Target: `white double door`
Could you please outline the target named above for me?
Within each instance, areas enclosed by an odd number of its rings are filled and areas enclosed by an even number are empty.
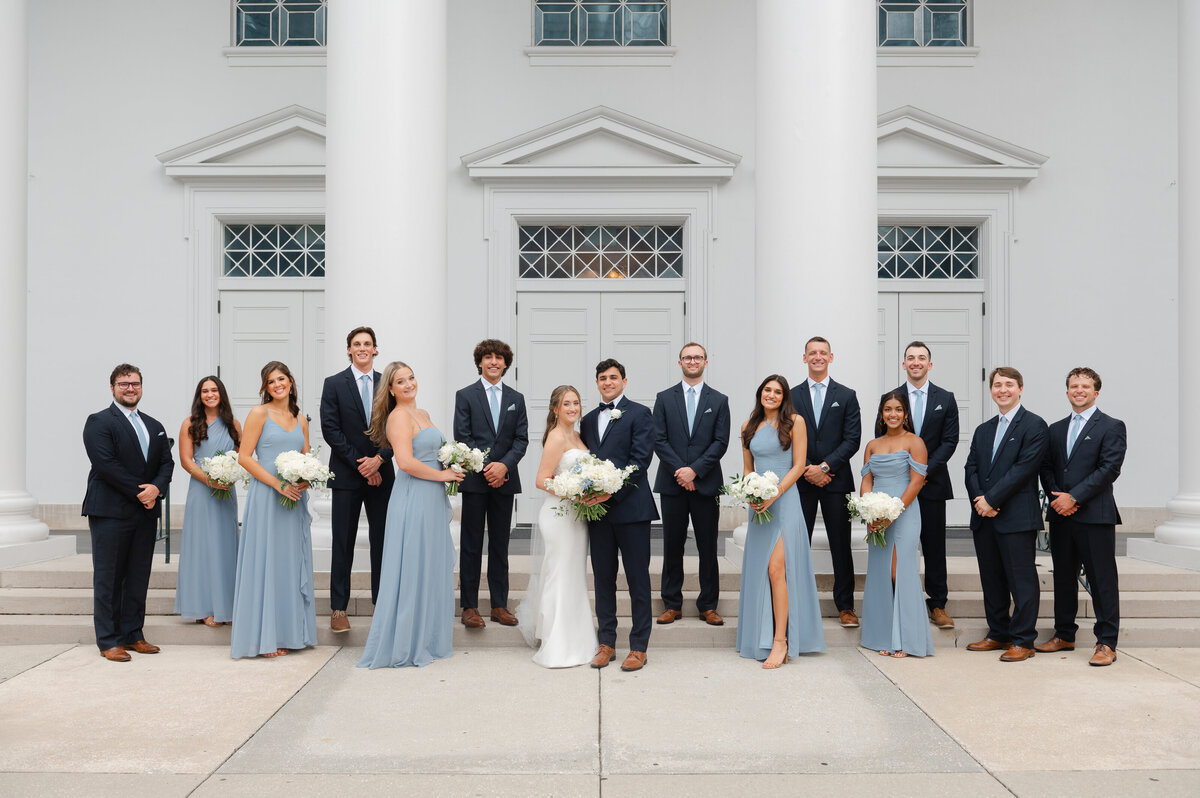
[[[222,290],[219,294],[219,374],[229,393],[235,417],[243,423],[251,407],[260,404],[261,369],[268,362],[278,360],[287,365],[296,378],[301,412],[310,416],[310,444],[314,447],[324,442],[320,435],[319,404],[325,373],[324,354],[325,332],[324,293],[320,290]]]
[[[625,366],[628,380],[626,397],[652,408],[657,392],[680,380],[678,353],[684,342],[684,292],[621,292],[592,290],[573,292],[520,292],[517,299],[516,387],[525,395],[529,418],[529,449],[519,468],[524,492],[517,500],[517,522],[532,523],[545,495],[534,487],[552,390],[559,385],[570,384],[580,392],[585,414],[601,400],[595,386],[595,366],[603,359],[613,357]]]
[[[882,390],[888,390],[903,383],[907,376],[900,367],[906,345],[915,339],[926,343],[931,348],[933,367],[929,375],[932,382],[953,392],[958,405],[960,423],[959,444],[947,467],[956,498],[947,504],[947,524],[960,526],[969,522],[970,504],[965,496],[964,465],[973,431],[991,411],[990,398],[985,389],[982,322],[983,294],[971,292],[881,292],[878,296],[878,345],[879,377]],[[877,402],[862,401],[864,441],[872,436]]]

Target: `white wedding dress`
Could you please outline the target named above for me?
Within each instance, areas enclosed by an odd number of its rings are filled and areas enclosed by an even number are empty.
[[[526,597],[516,609],[520,629],[529,645],[539,648],[532,658],[535,663],[548,668],[574,667],[589,662],[597,649],[597,639],[588,593],[586,568],[589,546],[587,524],[576,519],[570,502],[549,495],[540,509],[531,547],[531,569],[529,586]],[[555,470],[556,476],[572,467],[587,450],[571,449],[564,453]]]

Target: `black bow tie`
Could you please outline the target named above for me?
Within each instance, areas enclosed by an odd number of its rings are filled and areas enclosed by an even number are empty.
[[[603,410],[606,409],[610,410],[614,409],[614,402],[601,402],[599,405],[599,409]]]

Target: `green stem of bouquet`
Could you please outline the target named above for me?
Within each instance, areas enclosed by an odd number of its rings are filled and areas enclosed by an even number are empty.
[[[459,491],[459,482],[451,482],[447,484],[445,492],[446,496],[453,496],[458,495]]]
[[[756,511],[751,508],[752,516],[753,519],[756,524],[762,524],[774,520],[773,514],[768,510]]]

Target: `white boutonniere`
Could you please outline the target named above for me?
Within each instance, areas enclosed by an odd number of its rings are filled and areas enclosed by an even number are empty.
[[[515,403],[509,405],[506,410],[509,412],[515,411]]]
[[[610,423],[618,420],[623,416],[624,412],[621,410],[613,408],[610,412]]]

